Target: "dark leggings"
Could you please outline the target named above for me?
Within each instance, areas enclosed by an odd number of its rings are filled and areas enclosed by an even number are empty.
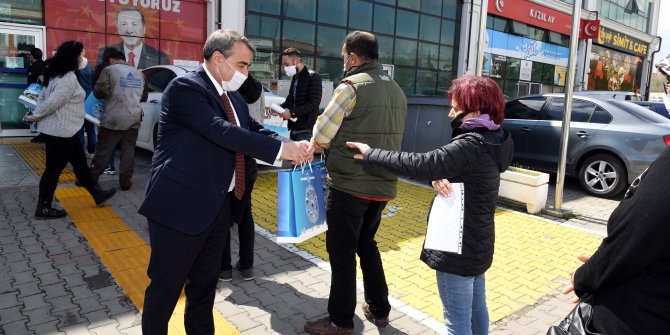
[[[39,195],[40,199],[52,199],[56,189],[61,172],[66,167],[67,163],[71,164],[77,178],[89,192],[95,189],[95,182],[88,168],[84,151],[77,135],[67,138],[53,136],[45,134],[41,134],[45,137],[46,153],[46,165],[45,170],[40,180],[39,189]]]

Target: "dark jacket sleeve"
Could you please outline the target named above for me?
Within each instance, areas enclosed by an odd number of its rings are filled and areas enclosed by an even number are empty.
[[[320,76],[317,72],[309,72],[309,91],[308,96],[309,98],[307,102],[303,104],[294,107],[291,111],[292,117],[297,117],[307,115],[314,112],[314,111],[318,111],[318,108],[321,101],[322,93],[322,85],[321,81]]]
[[[372,149],[364,154],[364,166],[369,167],[380,167],[400,176],[425,180],[434,180],[457,177],[470,172],[478,166],[485,148],[481,140],[473,136],[466,136],[442,147],[426,153],[413,153],[388,151],[380,149]]]
[[[587,262],[577,269],[574,276],[574,285],[575,293],[580,297],[587,293],[594,294],[617,286],[637,276],[649,266],[667,254],[667,244],[670,237],[670,225],[667,220],[670,215],[670,208],[659,204],[659,199],[667,199],[670,195],[670,155],[667,150],[649,169],[632,196],[622,201],[609,218],[608,226],[614,226],[596,251]]]
[[[148,85],[148,81],[145,75],[141,72],[143,75],[143,82],[144,82],[142,95],[140,101],[141,102],[146,102],[148,99],[149,88]]]
[[[242,85],[238,90],[238,91],[242,96],[247,104],[252,104],[256,102],[262,95],[263,90],[262,85],[259,81],[254,78],[250,72],[248,77]]]

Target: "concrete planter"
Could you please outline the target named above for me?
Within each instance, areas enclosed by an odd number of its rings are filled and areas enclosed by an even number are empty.
[[[527,213],[535,214],[539,213],[541,209],[545,207],[547,199],[549,175],[545,173],[517,168],[511,168],[501,174],[501,179],[499,191],[499,196],[527,204]]]

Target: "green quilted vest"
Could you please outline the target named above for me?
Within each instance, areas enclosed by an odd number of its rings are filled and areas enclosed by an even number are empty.
[[[332,141],[326,161],[329,186],[346,193],[359,196],[379,198],[395,198],[397,177],[390,173],[380,170],[363,170],[362,162],[352,158],[358,151],[346,147],[346,141],[352,141],[366,143],[372,148],[399,151],[401,147],[407,109],[407,101],[405,95],[396,82],[384,74],[381,64],[376,62],[363,65],[350,71],[343,82],[350,81],[356,90],[356,104],[349,117],[345,117],[341,126]]]

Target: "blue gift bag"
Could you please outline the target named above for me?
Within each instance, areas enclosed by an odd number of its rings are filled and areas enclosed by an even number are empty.
[[[95,97],[95,95],[91,92],[87,98],[84,103],[85,115],[85,119],[99,126],[100,124],[100,120],[104,111],[104,101],[99,99]]]
[[[327,230],[325,206],[328,189],[325,181],[326,171],[324,162],[318,162],[306,167],[278,173],[278,204],[277,243],[295,243],[304,241]]]

